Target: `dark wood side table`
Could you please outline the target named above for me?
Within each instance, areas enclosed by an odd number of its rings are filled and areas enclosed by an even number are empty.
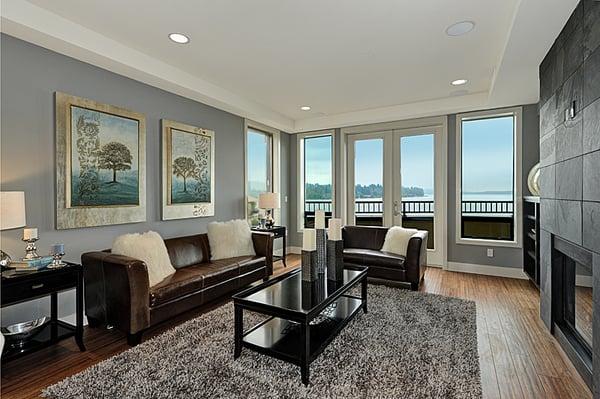
[[[274,256],[274,260],[282,260],[285,268],[287,267],[286,262],[286,226],[274,226],[271,228],[263,228],[258,226],[256,227],[252,227],[251,230],[259,232],[268,232],[273,234],[273,239],[283,238],[283,250],[282,257],[278,256]]]
[[[51,269],[49,268],[25,273],[16,271],[12,269],[1,272],[1,306],[3,307],[35,299],[46,296],[50,296],[50,320],[41,330],[22,346],[12,346],[7,339],[2,356],[2,362],[7,361],[52,345],[63,339],[74,337],[80,350],[85,351],[83,340],[83,269],[80,264],[68,263],[65,267]],[[74,288],[76,292],[76,326],[58,319],[58,292]]]

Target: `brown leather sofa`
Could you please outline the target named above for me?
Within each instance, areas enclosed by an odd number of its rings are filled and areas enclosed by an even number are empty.
[[[140,341],[144,330],[173,316],[213,300],[261,279],[267,279],[273,272],[273,241],[271,233],[253,232],[252,238],[256,255],[211,261],[208,235],[204,234],[168,239],[165,242],[171,262],[176,270],[174,274],[150,288],[146,264],[142,261],[124,256],[111,254],[109,250],[85,253],[81,256],[84,269],[86,315],[90,326],[111,325],[126,333],[129,345],[137,345]]]
[[[388,228],[384,227],[356,226],[345,226],[342,231],[344,246],[344,264],[368,266],[368,278],[372,281],[386,282],[391,281],[409,285],[412,290],[418,290],[420,283],[423,279],[427,262],[427,245],[428,231],[419,231],[409,240],[406,257],[392,253],[381,251]]]

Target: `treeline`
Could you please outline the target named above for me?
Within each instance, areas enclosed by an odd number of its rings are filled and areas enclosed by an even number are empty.
[[[331,185],[329,184],[324,185],[320,184],[306,184],[305,191],[305,200],[313,200],[330,199],[332,196]],[[356,185],[356,198],[383,198],[383,186],[379,184],[373,184],[369,185]],[[424,189],[419,187],[402,187],[402,197],[424,197]]]

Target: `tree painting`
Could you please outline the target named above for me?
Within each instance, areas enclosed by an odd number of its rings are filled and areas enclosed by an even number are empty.
[[[99,155],[99,168],[102,169],[112,170],[112,183],[117,183],[117,171],[127,170],[131,170],[132,157],[131,153],[126,146],[118,142],[111,142],[102,146]]]
[[[72,106],[71,111],[71,194],[70,202],[72,206],[87,206],[139,205],[139,162],[138,157],[139,135],[139,124],[137,120],[123,117],[82,107]]]
[[[179,157],[174,160],[173,165],[173,174],[178,177],[183,178],[183,192],[187,194],[187,179],[196,176],[197,170],[197,166],[195,162],[192,158],[186,157]]]
[[[171,203],[176,204],[186,204],[204,202],[210,202],[211,198],[211,137],[200,134],[174,129],[170,132],[171,138],[170,157],[173,161],[170,166],[171,186]]]

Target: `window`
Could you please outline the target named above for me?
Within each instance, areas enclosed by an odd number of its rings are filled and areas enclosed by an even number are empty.
[[[273,140],[272,135],[252,128],[248,128],[247,133],[247,142],[246,157],[247,163],[246,167],[247,173],[247,217],[252,226],[258,225],[260,219],[258,205],[258,200],[260,193],[268,192],[273,190]]]
[[[520,138],[521,132],[520,109],[512,109],[505,112],[488,112],[458,115],[457,121],[457,238],[459,242],[494,242],[518,245],[519,220],[517,201],[520,197],[521,174],[520,169]]]
[[[299,181],[301,198],[299,202],[299,222],[297,226],[310,228],[314,227],[314,216],[316,210],[324,210],[326,215],[327,220],[332,217],[333,213],[334,186],[333,169],[333,137],[331,133],[320,132],[320,133],[305,134],[299,136],[299,148],[300,154],[299,158],[302,177]]]

